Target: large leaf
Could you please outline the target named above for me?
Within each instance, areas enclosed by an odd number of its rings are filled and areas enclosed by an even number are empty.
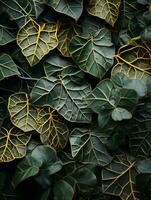
[[[62,165],[61,161],[58,158],[55,151],[51,148],[48,146],[47,146],[42,145],[38,146],[33,150],[31,154],[30,154],[21,161],[17,166],[15,174],[13,178],[13,182],[15,186],[16,186],[23,181],[30,177],[37,175],[39,172],[47,175],[51,175],[57,172],[61,169]]]
[[[44,144],[49,144],[56,149],[63,149],[66,145],[67,144],[69,131],[68,128],[63,122],[55,111],[49,108],[43,108],[38,111],[37,124],[37,129],[36,129],[40,134],[41,142]]]
[[[102,189],[104,193],[109,194],[114,196],[118,196],[123,200],[138,200],[138,192],[136,189],[135,182],[135,178],[138,173],[135,167],[136,162],[133,158],[128,155],[117,155],[113,161],[107,166],[102,170],[102,180],[103,182]]]
[[[87,81],[82,80],[83,74],[69,62],[68,62],[63,59],[55,57],[56,59],[49,60],[48,63],[45,68],[46,70],[48,69],[47,73],[54,73],[55,76],[51,76],[42,78],[39,80],[37,82],[32,90],[31,95],[31,99],[32,103],[33,103],[40,106],[49,106],[58,111],[58,113],[62,115],[63,117],[69,121],[74,122],[84,122],[89,123],[91,120],[91,112],[89,108],[88,110],[86,103],[86,102],[82,100],[85,98],[86,94],[90,93],[91,89],[90,85],[86,82]],[[52,67],[52,71],[46,67],[48,67]],[[56,75],[55,74],[56,71],[61,72]],[[81,80],[80,84],[76,81]],[[49,65],[50,62],[50,66]]]
[[[94,35],[84,36],[74,36],[72,40],[71,41],[69,49],[72,56],[75,61],[80,68],[84,71],[88,73],[101,79],[112,66],[113,64],[113,56],[115,52],[113,44],[111,41],[111,35],[109,31],[109,30],[104,27],[103,27],[97,31]]]
[[[9,162],[15,160],[15,159],[24,157],[26,154],[26,150],[27,150],[26,146],[29,141],[31,137],[31,134],[27,133],[28,134],[24,134],[24,132],[16,128],[15,127],[10,129],[11,130],[6,130],[6,129],[2,127],[0,130],[0,162]]]
[[[19,128],[25,132],[27,132],[35,130],[37,126],[37,110],[30,104],[28,95],[25,93],[13,93],[9,98],[8,105],[8,109],[10,114],[11,120],[14,125]]]
[[[73,1],[69,0],[48,0],[47,4],[52,7],[52,8],[58,12],[62,13],[71,17],[76,20],[78,20],[82,13],[83,9],[83,0],[75,0]]]
[[[121,2],[121,0],[90,0],[88,4],[88,8],[87,9],[90,14],[98,17],[105,20],[108,23],[112,26],[114,26],[115,23],[118,17],[120,4]]]
[[[95,164],[99,165],[104,166],[111,162],[112,158],[108,153],[105,147],[104,140],[106,140],[105,135],[103,134],[98,130],[94,128],[95,129],[80,128],[82,129],[74,129],[71,134],[70,136],[70,140],[72,156],[77,158],[77,159],[83,163]]]
[[[20,29],[17,35],[17,42],[21,49],[23,54],[26,58],[30,65],[31,66],[35,65],[51,50],[52,50],[57,47],[58,43],[57,34],[57,24],[53,23],[50,23],[44,24],[41,26],[37,23],[31,18],[29,18],[26,22]]]
[[[2,53],[0,56],[0,80],[4,79],[4,78],[16,75],[20,75],[20,72],[18,71],[18,67],[14,62],[12,59],[8,54]]]

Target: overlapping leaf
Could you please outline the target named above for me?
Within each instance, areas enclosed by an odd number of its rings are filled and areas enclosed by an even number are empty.
[[[69,121],[74,122],[84,122],[89,123],[91,120],[91,112],[89,108],[87,108],[86,102],[82,100],[84,99],[86,95],[90,93],[91,89],[90,85],[85,81],[82,79],[83,75],[83,73],[77,68],[73,66],[71,62],[69,62],[62,58],[57,56],[53,59],[48,59],[48,62],[46,63],[45,70],[47,75],[50,74],[50,76],[49,77],[45,77],[38,80],[31,92],[31,98],[32,102],[36,105],[43,106],[49,106],[58,111],[58,113],[62,115],[63,117]]]
[[[94,164],[104,166],[111,162],[112,158],[108,153],[105,147],[104,141],[106,140],[105,135],[100,132],[99,130],[95,129],[90,129],[84,128],[82,129],[74,129],[71,134],[70,137],[70,142],[71,146],[72,156],[77,158],[80,161],[84,163]]]
[[[3,54],[0,54],[0,80],[4,79],[4,78],[16,75],[20,75],[20,71],[19,73],[18,68],[17,66],[9,55],[5,53],[1,53]]]
[[[87,9],[90,14],[98,17],[105,20],[108,23],[113,26],[114,26],[115,23],[118,17],[120,4],[121,4],[121,0],[90,0],[88,4],[88,8]]]
[[[57,33],[58,41],[58,47],[57,47],[59,51],[60,51],[62,55],[66,57],[70,57],[69,46],[71,40],[74,35],[76,35],[76,28],[74,23],[73,22],[60,20],[59,22],[58,35]]]
[[[9,98],[8,105],[8,109],[10,114],[11,120],[14,125],[19,128],[25,132],[27,132],[35,130],[37,126],[37,109],[35,108],[30,104],[28,95],[25,93],[13,93]]]
[[[56,149],[63,149],[66,145],[67,144],[69,131],[67,126],[61,120],[58,115],[55,111],[49,108],[43,108],[38,111],[37,123],[37,127],[36,131],[40,133],[40,137],[43,144],[49,144]]]
[[[113,63],[114,47],[111,41],[111,36],[109,30],[107,30],[104,26],[103,28],[98,30],[93,36],[85,36],[87,37],[79,36],[74,36],[72,40],[71,41],[69,49],[71,54],[73,58],[77,64],[81,69],[82,70],[88,73],[101,79],[111,67]]]
[[[136,177],[138,173],[135,167],[136,162],[133,158],[128,155],[117,155],[113,161],[107,166],[102,170],[102,180],[103,182],[102,189],[104,193],[109,194],[114,196],[118,196],[123,200],[139,200],[139,194],[137,190],[136,191],[135,181],[135,177]]]
[[[76,20],[78,20],[82,13],[83,9],[83,0],[73,0],[75,1],[67,0],[48,0],[47,5],[51,6],[52,8],[58,12],[62,13],[71,17]]]
[[[26,134],[22,131],[14,127],[9,130],[4,129],[6,128],[1,128],[0,131],[0,162],[9,162],[15,160],[15,159],[24,157],[26,154],[26,146],[30,139],[31,135],[30,133]]]
[[[21,27],[17,35],[17,42],[21,49],[23,54],[26,58],[31,66],[35,65],[51,50],[52,50],[57,47],[58,43],[57,34],[57,24],[53,23],[50,23],[44,24],[41,26],[37,23],[31,18],[29,18],[25,24]]]
[[[149,87],[151,76],[151,57],[150,44],[144,43],[137,44],[135,43],[130,43],[120,48],[115,56],[116,60],[116,63],[112,71],[112,74],[119,72],[121,72],[125,74],[129,77],[135,79],[139,79],[143,81]]]

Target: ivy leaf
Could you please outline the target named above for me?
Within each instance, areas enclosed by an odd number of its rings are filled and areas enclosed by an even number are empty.
[[[40,62],[40,61],[45,55],[49,53],[50,50],[52,50],[57,47],[58,43],[57,34],[57,24],[53,23],[50,23],[44,24],[41,26],[37,23],[31,18],[29,18],[26,22],[20,29],[17,35],[17,42],[22,51],[23,54],[26,58],[30,65],[31,66],[33,66]]]
[[[18,164],[13,178],[13,182],[15,186],[16,186],[23,181],[30,177],[37,175],[39,172],[42,173],[46,174],[51,175],[57,172],[61,169],[62,165],[61,161],[58,158],[56,154],[55,150],[54,150],[48,146],[41,145],[39,146],[38,146],[33,150],[31,154],[30,154],[26,157]]]
[[[80,129],[75,129],[71,132],[70,139],[69,137],[71,146],[72,156],[77,158],[80,162],[90,164],[94,163],[97,165],[104,166],[110,163],[112,159],[112,158],[108,153],[105,147],[104,141],[105,139],[105,135],[101,134],[99,130],[95,129],[92,129],[82,128]]]
[[[76,35],[77,32],[76,27],[77,29],[77,25],[76,25],[72,22],[71,21],[67,21],[59,20],[58,25],[59,26],[57,35],[58,39],[58,45],[57,47],[59,51],[60,51],[63,56],[67,57],[71,57],[69,50],[69,45],[71,40],[74,35]]]
[[[132,43],[120,47],[116,55],[115,54],[116,62],[116,63],[113,69],[112,70],[112,74],[114,74],[118,72],[122,72],[123,73],[131,79],[136,79],[140,80],[147,86],[149,94],[150,93],[150,87],[149,87],[151,80],[151,71],[150,73],[151,67],[151,57],[150,48],[149,44],[145,43],[140,44]]]
[[[117,155],[110,164],[102,169],[102,189],[103,193],[115,196],[119,196],[122,200],[126,200],[128,199],[135,200],[140,198],[138,198],[139,194],[137,190],[136,191],[135,181],[135,177],[136,177],[138,173],[135,167],[136,162],[133,158],[128,155],[123,155]]]
[[[0,0],[1,3],[5,8],[8,14],[10,15],[11,19],[16,21],[19,25],[25,23],[27,15],[28,16],[29,16],[33,17],[32,2],[28,0]]]
[[[63,0],[48,0],[47,5],[51,6],[54,10],[60,13],[62,13],[66,15],[71,17],[77,21],[80,17],[82,13],[83,9],[83,0],[76,0],[72,1],[68,0],[67,1]]]
[[[44,144],[48,144],[55,148],[56,149],[63,149],[66,145],[67,144],[69,131],[68,128],[59,117],[57,113],[54,112],[56,111],[49,108],[43,108],[38,111],[37,124],[37,129],[36,129],[40,134],[40,138],[42,143]]]
[[[64,59],[58,58],[58,60],[56,56],[56,61],[53,57],[52,61],[49,59],[48,63],[45,68],[46,73],[48,72],[46,67],[49,67],[49,62],[51,67],[48,69],[51,74],[59,71],[61,72],[54,76],[44,77],[37,81],[31,92],[31,100],[35,105],[44,106],[49,106],[58,111],[58,113],[62,115],[65,119],[72,122],[76,122],[89,123],[91,120],[91,116],[92,114],[89,108],[87,108],[86,102],[82,100],[85,98],[86,94],[90,93],[91,89],[90,85],[85,81],[81,79],[82,76],[83,78],[83,73],[78,69],[75,67],[70,63],[70,66],[68,66],[69,62],[65,61]],[[81,81],[80,83],[76,82],[80,79]],[[52,73],[50,69],[52,66]]]
[[[70,43],[69,50],[73,58],[77,64],[80,68],[82,70],[88,73],[101,79],[112,66],[114,61],[113,56],[115,52],[113,44],[111,41],[111,35],[109,31],[109,30],[104,27],[100,29],[92,36],[74,36]]]
[[[90,14],[98,17],[105,20],[108,23],[112,26],[114,26],[115,23],[118,17],[120,4],[121,4],[121,0],[90,0],[88,4],[88,5],[87,9]]]
[[[9,97],[8,104],[8,109],[10,114],[11,120],[14,125],[19,128],[25,132],[27,132],[35,130],[37,126],[37,109],[36,109],[30,104],[28,95],[25,93],[14,93]]]
[[[16,32],[15,34],[14,28],[8,27],[9,26],[5,26],[1,24],[0,25],[0,45],[5,45],[13,41],[15,41],[16,37]]]
[[[4,78],[16,75],[20,75],[20,71],[19,73],[18,68],[17,66],[9,55],[5,53],[1,53],[3,54],[0,54],[0,80],[4,79]]]
[[[74,191],[71,185],[67,182],[63,180],[58,181],[56,184],[55,184],[53,189],[54,197],[55,200],[66,200],[64,199],[68,200],[72,200],[74,195]]]
[[[11,128],[10,130],[6,130],[6,129],[2,127],[0,130],[0,162],[9,162],[15,160],[15,159],[24,157],[26,154],[26,150],[27,150],[26,146],[29,141],[31,137],[31,134],[23,134],[25,133],[15,127]]]

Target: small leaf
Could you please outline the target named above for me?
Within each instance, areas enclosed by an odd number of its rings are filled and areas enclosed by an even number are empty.
[[[65,181],[63,180],[58,181],[56,184],[55,184],[53,189],[54,197],[55,200],[72,200],[75,192],[74,191],[71,185]]]
[[[10,129],[11,130],[6,130],[6,129],[2,127],[0,130],[0,162],[9,162],[15,160],[15,159],[24,157],[26,154],[27,147],[26,146],[29,141],[31,137],[31,134],[26,134],[20,130],[16,128],[15,127]]]
[[[30,66],[33,66],[40,62],[41,59],[47,54],[48,54],[50,50],[52,50],[57,47],[58,43],[57,34],[57,24],[54,23],[44,24],[41,26],[35,22],[32,18],[29,18],[25,24],[21,27],[17,35],[17,42],[22,51],[23,54],[29,62]]]
[[[18,72],[18,68],[17,66],[12,59],[8,54],[2,53],[0,56],[0,80],[4,79],[4,78],[16,75],[20,75],[19,70]]]
[[[37,124],[37,129],[36,129],[40,134],[40,138],[42,143],[44,144],[48,144],[55,148],[56,149],[63,149],[66,145],[67,144],[69,131],[68,128],[62,121],[59,117],[57,113],[54,112],[56,111],[49,108],[43,108],[38,111]]]
[[[83,9],[83,0],[76,0],[72,1],[68,0],[67,1],[63,0],[48,0],[47,5],[51,6],[54,10],[60,13],[62,13],[66,15],[71,17],[77,21],[80,17],[82,13]]]
[[[8,109],[10,114],[11,120],[14,125],[19,128],[25,132],[27,132],[35,130],[37,126],[37,112],[36,108],[35,108],[30,104],[28,95],[25,93],[14,93],[9,97],[8,104]]]
[[[88,5],[87,9],[90,14],[98,17],[105,20],[108,23],[112,26],[114,26],[115,23],[118,17],[120,4],[121,4],[121,0],[90,0],[88,4]]]
[[[102,179],[103,183],[102,187],[103,193],[115,196],[119,196],[122,200],[134,200],[139,199],[138,196],[139,193],[138,192],[136,189],[135,182],[135,178],[138,173],[135,167],[136,161],[131,157],[127,155],[117,155],[109,165],[103,168],[102,173]]]
[[[105,135],[101,134],[97,129],[88,129],[84,128],[82,129],[74,129],[71,134],[70,137],[70,142],[71,146],[72,156],[77,158],[77,159],[83,163],[95,164],[99,165],[104,166],[111,162],[112,158],[108,153],[105,147],[104,141],[105,139]]]
[[[85,37],[83,36],[74,36],[70,44],[69,49],[72,56],[75,61],[80,68],[82,70],[88,73],[101,79],[112,66],[114,61],[113,56],[115,52],[113,44],[111,41],[111,35],[109,31],[109,30],[104,27],[100,29],[93,35]]]
[[[7,26],[5,26],[1,24],[0,25],[0,45],[5,45],[13,41],[15,41],[16,37],[16,34],[14,29]]]
[[[132,118],[132,114],[130,112],[123,108],[118,107],[113,110],[111,115],[113,120],[116,121],[121,121],[127,119],[131,119]]]

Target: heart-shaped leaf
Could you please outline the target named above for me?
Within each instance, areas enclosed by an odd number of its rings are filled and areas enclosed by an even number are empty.
[[[8,105],[8,109],[10,114],[11,120],[14,125],[19,128],[25,132],[27,132],[35,130],[37,126],[37,109],[35,108],[30,104],[28,95],[25,93],[13,93],[9,98]]]
[[[41,26],[37,23],[31,18],[29,18],[25,24],[21,27],[17,35],[17,42],[22,51],[23,54],[26,58],[31,66],[35,65],[51,50],[52,50],[57,47],[58,43],[57,34],[57,24],[53,23],[50,23],[44,24]]]
[[[136,161],[131,157],[127,155],[117,155],[109,165],[102,169],[102,187],[103,193],[115,196],[119,196],[122,200],[135,200],[140,198],[138,198],[139,194],[137,190],[136,191],[135,178],[138,173],[136,168],[135,167]]]
[[[109,31],[109,30],[104,27],[95,32],[94,35],[84,36],[74,36],[70,44],[69,49],[72,56],[75,61],[80,68],[82,70],[88,73],[101,79],[112,66],[114,61],[113,56],[115,52],[114,47],[111,41],[111,35]]]
[[[26,150],[27,150],[26,146],[29,141],[31,137],[31,134],[28,133],[26,134],[22,131],[14,127],[9,130],[6,130],[6,129],[2,127],[0,130],[0,162],[9,162],[15,160],[15,159],[24,157],[26,154]]]
[[[98,17],[105,20],[108,23],[112,26],[114,26],[115,23],[118,17],[120,4],[121,4],[121,0],[90,0],[88,4],[88,5],[87,9],[90,14]]]
[[[53,110],[49,108],[43,108],[38,111],[37,124],[37,129],[36,129],[40,134],[40,138],[42,143],[44,144],[48,144],[50,145],[56,149],[63,149],[66,145],[68,140],[68,136],[69,132],[68,128],[59,117],[57,113]]]

